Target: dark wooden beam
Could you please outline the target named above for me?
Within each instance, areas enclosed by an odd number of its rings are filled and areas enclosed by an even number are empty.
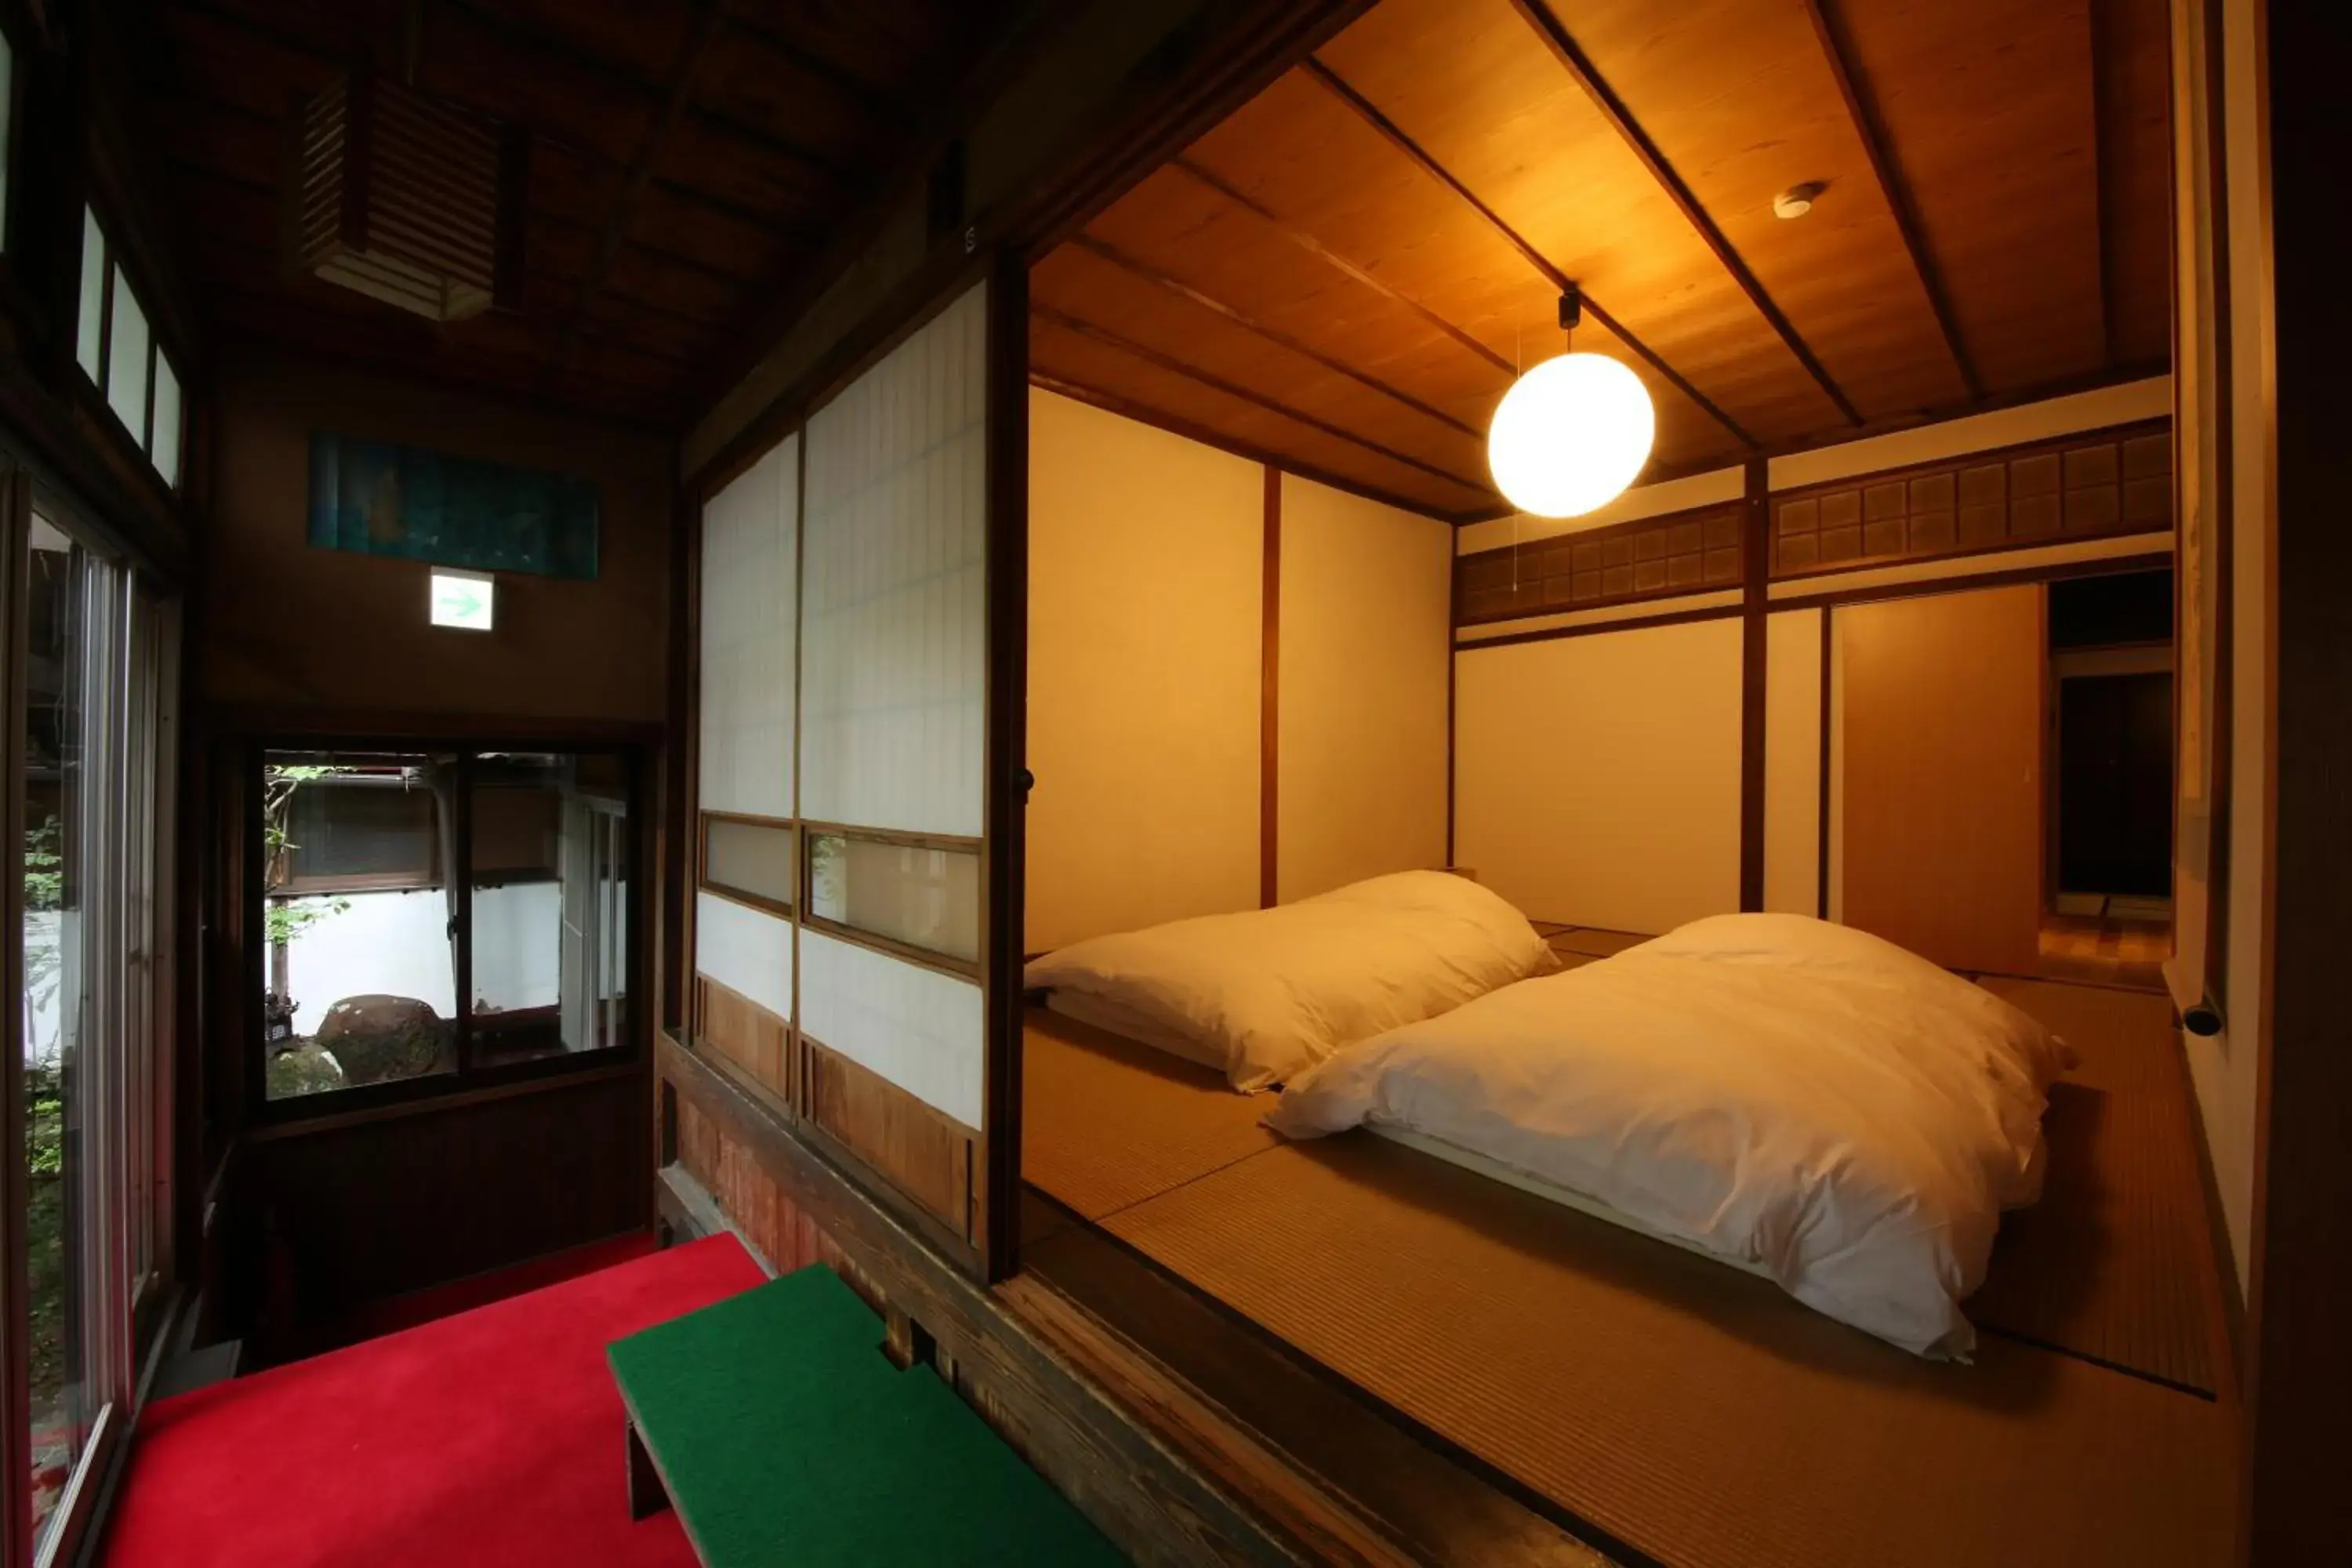
[[[1984,390],[1975,363],[1965,343],[1941,273],[1929,248],[1908,182],[1896,163],[1874,99],[1853,63],[1854,58],[1834,0],[1804,0],[1805,5],[1882,192],[1889,205],[1914,269],[1926,294],[1946,345],[1972,403],[1983,399]]]
[[[1205,386],[1360,447],[1377,456],[1478,494],[1491,489],[1485,483],[1397,450],[1302,410],[1053,307],[1039,302],[1032,307],[1034,317]]]
[[[1484,439],[1484,432],[1384,380],[1341,362],[1240,309],[1189,285],[1155,266],[1107,243],[1082,234],[1068,243],[1150,282],[1170,293],[1215,313],[1255,334],[1351,380],[1473,438]]]
[[[730,17],[730,32],[786,64],[791,68],[821,83],[853,102],[863,114],[878,118],[902,113],[908,105],[898,94],[884,86],[872,82],[787,37],[763,20],[735,14]]]
[[[1322,62],[1311,57],[1301,67],[1305,73],[1360,116],[1426,174],[1465,203],[1530,264],[1557,293],[1578,292],[1584,310],[1749,449],[1759,445],[1749,433],[1665,360],[1629,331],[1390,118]]]
[[[579,295],[542,372],[542,382],[551,382],[561,374],[626,233],[636,205],[678,122],[690,105],[695,76],[722,23],[724,0],[699,0],[687,39],[673,68],[663,110],[645,134],[598,239],[586,276],[581,281]]]
[[[666,194],[777,238],[805,246],[814,241],[822,232],[817,227],[754,210],[676,177],[656,174],[652,183]],[[319,64],[341,67],[349,62],[299,35],[246,16],[190,0],[186,12]],[[286,126],[281,117],[267,114],[207,91],[187,77],[175,77],[152,83],[158,92],[182,100],[190,110],[267,129],[273,137],[284,135]],[[597,170],[625,170],[628,165],[606,153],[537,125],[530,127],[535,146],[562,153]],[[493,109],[460,96],[436,92],[435,98],[490,120],[504,118]]]
[[[1742,605],[1742,657],[1740,863],[1740,910],[1748,913],[1764,909],[1767,789],[1768,629],[1770,536],[1769,459],[1755,456],[1747,460],[1741,520]]]
[[[1703,239],[1781,340],[1851,425],[1861,425],[1864,417],[1815,355],[1668,161],[1575,42],[1544,0],[1511,0],[1515,7],[1540,37]]]
[[[1250,461],[1276,468],[1349,495],[1457,526],[1509,513],[1486,507],[1452,513],[1433,511],[1422,502],[1241,440],[1230,435],[1144,404],[1127,395],[1032,366],[1029,384]]]
[[[1517,373],[1512,362],[1449,320],[1325,245],[1314,236],[1286,220],[1201,164],[1180,155],[1170,165],[1273,227],[1281,236],[1344,275],[1402,305],[1502,374],[1506,386]]]
[[[610,87],[642,99],[668,100],[669,82],[609,60],[555,34],[534,28],[472,0],[436,0],[436,8],[457,16],[518,49],[558,62],[584,77],[595,77]],[[835,158],[708,107],[688,105],[687,112],[713,133],[841,183],[847,173]]]

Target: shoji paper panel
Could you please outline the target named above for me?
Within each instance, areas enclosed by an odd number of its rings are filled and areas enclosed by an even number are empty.
[[[799,439],[795,435],[772,451],[708,501],[702,522],[700,660],[699,805],[703,809],[782,817],[793,816],[792,784]]]
[[[978,837],[982,831],[984,735],[985,285],[971,289],[811,418],[808,427],[803,654],[802,816],[818,821]]]
[[[1741,721],[1741,628],[1737,616],[1699,622],[1462,651],[1457,667],[1456,859],[1533,918],[1648,933],[1738,907]]]
[[[780,1016],[789,1020],[792,1011],[791,925],[785,921],[707,892],[697,893],[695,937],[697,970]]]
[[[803,928],[800,934],[801,1026],[809,1037],[865,1067],[971,1129],[982,1126],[984,1037],[982,994],[979,985]]]
[[[1285,475],[1282,489],[1279,650],[1278,897],[1286,902],[1378,874],[1444,864],[1453,529],[1447,524]]]
[[[1769,911],[1813,915],[1820,914],[1822,746],[1823,719],[1822,630],[1824,609],[1776,612],[1767,619],[1765,878],[1764,908]]]
[[[1037,778],[1027,816],[1025,943],[1034,951],[1189,916],[1255,907],[1258,900],[1264,481],[1263,466],[1044,391],[1031,393],[1028,763]]]

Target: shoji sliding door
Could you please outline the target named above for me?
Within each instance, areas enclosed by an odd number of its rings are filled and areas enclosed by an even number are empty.
[[[700,1046],[725,1058],[782,1106],[791,1102],[787,1037],[793,1012],[792,913],[795,906],[798,855],[793,763],[798,605],[800,440],[790,437],[711,498],[702,519],[699,722],[698,742],[698,887],[695,902],[695,1034]]]
[[[991,1170],[1009,1188],[1018,1164],[989,1156],[1017,1142],[1020,770],[1026,414],[1023,274],[1013,268],[952,300],[807,417],[805,425],[708,499],[701,523],[692,1031],[695,1047],[957,1260],[980,1272],[1010,1255],[1007,1203],[990,1201]]]
[[[934,1233],[975,1254],[984,1246],[987,1026],[982,973],[988,700],[989,315],[985,284],[961,296],[809,418],[806,439],[799,761],[806,897],[798,931],[799,1009],[795,1059],[804,1127],[883,1180]]]

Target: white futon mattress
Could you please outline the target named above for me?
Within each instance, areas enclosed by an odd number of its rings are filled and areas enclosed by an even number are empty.
[[[1659,1235],[1769,1276],[1806,1304],[1919,1354],[1966,1359],[1975,1336],[1959,1305],[1981,1281],[2002,1208],[2033,1201],[2042,1173],[2040,1125],[2049,1085],[2069,1062],[2064,1044],[2006,1001],[1879,938],[1801,916],[1717,916],[1570,973],[1513,984],[1451,1012],[1381,1035],[1295,1078],[1266,1121],[1290,1137],[1316,1137],[1366,1122],[1465,1151]]]

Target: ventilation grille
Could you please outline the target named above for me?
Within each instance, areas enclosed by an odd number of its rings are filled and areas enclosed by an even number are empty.
[[[520,133],[434,102],[404,83],[376,76],[362,66],[306,104],[298,128],[292,206],[293,241],[299,270],[436,321],[462,321],[496,305],[512,306],[519,272],[520,187],[525,144]]]

